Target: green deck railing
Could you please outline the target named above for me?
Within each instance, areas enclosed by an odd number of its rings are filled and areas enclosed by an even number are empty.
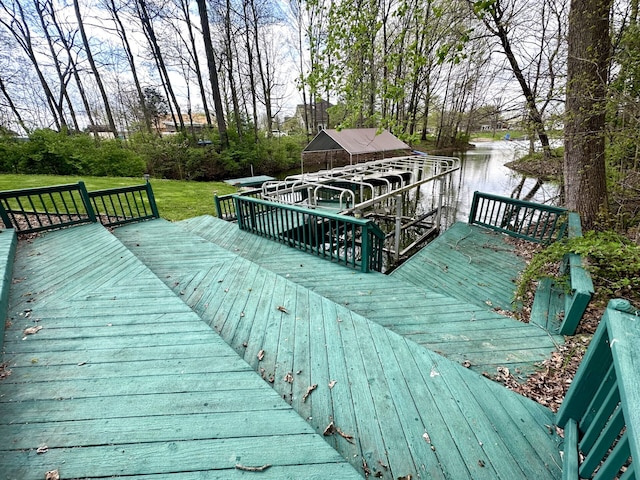
[[[637,347],[640,341],[640,317],[627,301],[617,299],[610,302],[561,406],[556,418],[557,425],[565,429],[565,441],[563,463],[563,479],[593,478],[598,479],[638,479],[635,461],[640,453],[640,383],[638,379],[638,366],[640,362],[640,352]]]
[[[73,184],[5,191],[0,192],[0,216],[6,228],[13,228],[19,234],[33,233],[81,224],[100,221],[104,226],[112,226],[159,217],[158,211],[150,184],[88,192],[83,182]]]
[[[149,182],[141,185],[88,192],[88,195],[95,213],[102,224],[108,227],[122,225],[128,223],[155,218],[159,218],[159,215],[152,189]]]
[[[474,194],[468,223],[480,225],[519,238],[538,243],[547,244],[562,238],[565,234],[567,226],[567,210],[562,208],[544,205],[475,191]]]
[[[232,222],[237,221],[236,209],[235,208],[234,198],[236,195],[245,196],[253,198],[261,198],[261,189],[250,189],[242,192],[224,195],[222,196],[214,195],[214,202],[216,209],[216,213],[218,217],[224,220]]]
[[[280,242],[299,249],[365,272],[372,271],[383,271],[383,249],[385,234],[372,221],[336,214],[271,202],[246,196],[236,195],[234,199],[239,228]]]

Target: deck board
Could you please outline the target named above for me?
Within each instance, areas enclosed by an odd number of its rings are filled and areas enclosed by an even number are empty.
[[[101,225],[88,225],[46,234],[30,243],[20,241],[15,264],[8,311],[9,324],[4,341],[4,359],[12,373],[0,383],[0,478],[21,479],[42,479],[47,471],[58,469],[62,478],[89,478],[119,476],[154,478],[246,478],[247,473],[235,469],[236,464],[251,466],[274,465],[260,474],[260,478],[279,479],[304,478],[362,478],[358,473],[333,449],[208,326],[162,282]],[[23,328],[37,324],[43,327],[38,333],[24,337]],[[35,449],[47,445],[47,453],[37,454]]]
[[[342,305],[402,335],[411,333],[419,343],[446,356],[470,363],[473,370],[482,373],[495,374],[498,367],[507,367],[521,379],[536,370],[536,364],[542,361],[564,341],[562,336],[549,334],[538,326],[526,324],[499,314],[483,302],[462,300],[449,291],[445,292],[439,283],[431,277],[432,273],[422,275],[420,268],[415,269],[427,283],[436,285],[435,291],[407,281],[399,273],[407,264],[389,276],[373,272],[364,274],[317,257],[240,230],[235,225],[213,217],[203,216],[178,223],[182,228],[219,245]],[[480,248],[487,243],[493,248],[482,248],[482,254],[488,254],[491,258],[508,257],[505,263],[512,265],[504,276],[509,285],[500,287],[498,297],[491,296],[489,302],[499,304],[498,298],[512,298],[514,286],[510,279],[514,276],[521,261],[508,255],[513,249],[499,236],[489,233],[488,240],[474,227],[469,236],[469,230],[459,227],[453,230],[453,237],[442,242],[444,250],[452,250],[449,246]],[[419,255],[416,265],[423,265],[428,259],[429,245]],[[473,264],[486,265],[487,261],[478,254]],[[469,262],[465,254],[453,249],[465,265]],[[486,333],[490,329],[503,334],[488,338]],[[488,293],[484,290],[476,293],[482,298]],[[476,356],[478,344],[484,346]],[[492,351],[492,355],[486,355],[484,350]],[[470,296],[471,292],[465,291],[464,296]],[[444,336],[437,333],[446,333],[449,337]]]
[[[195,285],[193,265],[181,266],[180,257],[192,258],[196,250],[202,255],[202,271],[213,269],[216,262],[224,263],[222,283],[254,268],[253,263],[241,257],[221,259],[217,254],[222,248],[211,243],[191,242],[193,234],[162,220],[118,228],[115,234],[178,295],[185,281],[191,282],[189,287],[204,291],[199,296],[211,303],[191,302],[185,295],[179,296],[207,323],[221,331],[223,337],[259,374],[307,420],[316,432],[323,433],[331,421],[346,435],[353,436],[353,444],[336,432],[326,439],[361,472],[388,479],[409,475],[439,478],[557,478],[560,473],[557,436],[545,426],[553,424],[553,415],[550,411],[371,321],[354,311],[276,273],[264,269],[262,289],[243,288],[233,292],[236,297],[231,305],[258,305],[254,311],[246,310],[240,321],[225,319],[224,312],[236,319],[237,308],[216,308],[215,302],[226,302],[229,294],[210,281]],[[505,425],[510,435],[517,429],[530,451],[516,453],[496,425]],[[164,242],[176,246],[169,256],[158,255],[155,245]],[[310,385],[317,385],[305,401],[300,397]],[[479,389],[491,392],[470,401]],[[291,369],[293,384],[281,373]],[[510,407],[502,409],[494,408],[500,401]],[[259,350],[265,351],[262,361],[257,358]],[[285,307],[288,313],[277,310],[278,305]],[[414,364],[405,370],[405,362]],[[425,441],[427,432],[432,444]],[[536,441],[528,441],[530,434]]]

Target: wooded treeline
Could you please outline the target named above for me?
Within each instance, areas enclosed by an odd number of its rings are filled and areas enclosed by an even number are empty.
[[[633,194],[640,164],[640,33],[638,29],[638,0],[418,0],[209,0],[0,0],[0,126],[26,134],[43,127],[61,131],[109,131],[115,136],[139,133],[153,136],[169,126],[191,141],[211,139],[218,154],[244,141],[257,146],[274,131],[283,130],[311,135],[324,126],[373,126],[388,129],[407,140],[417,142],[432,136],[439,148],[467,139],[471,131],[518,127],[537,139],[546,159],[551,156],[548,131],[568,129],[565,163],[567,203],[593,222],[598,211]],[[585,196],[598,198],[585,210],[582,205]],[[295,104],[303,105],[290,120]]]

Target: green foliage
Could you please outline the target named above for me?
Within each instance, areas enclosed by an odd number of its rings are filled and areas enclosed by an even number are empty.
[[[230,148],[220,153],[217,132],[205,132],[204,141],[199,142],[183,135],[175,135],[164,137],[142,132],[135,133],[128,141],[97,139],[87,134],[77,134],[71,135],[50,130],[37,130],[26,140],[20,140],[7,135],[0,135],[0,172],[48,175],[74,175],[140,177],[146,172],[157,178],[204,181],[250,175],[252,171],[257,174],[272,174],[298,166],[301,151],[306,140],[303,136],[288,136],[273,138],[260,138],[257,143],[252,135],[239,136],[234,130],[230,130]]]
[[[7,136],[0,137],[0,171],[8,173],[71,175],[78,174],[101,176],[107,175],[120,176],[141,176],[144,171],[144,161],[136,154],[124,146],[120,140],[98,140],[87,134],[69,134],[65,132],[57,132],[47,129],[35,130],[29,137],[28,141],[15,139]]]
[[[592,231],[586,232],[584,236],[556,242],[535,255],[530,263],[521,275],[516,293],[516,299],[522,299],[532,283],[537,280],[546,277],[556,277],[552,272],[568,253],[580,254],[593,280],[597,298],[628,297],[640,294],[636,289],[640,282],[640,245],[635,244],[627,238],[611,230],[602,232]]]

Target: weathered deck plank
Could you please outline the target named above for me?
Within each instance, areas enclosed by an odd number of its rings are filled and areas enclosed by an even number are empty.
[[[457,223],[398,268],[391,275],[418,286],[423,287],[455,297],[470,303],[495,307],[506,310],[511,310],[517,276],[525,267],[524,261],[515,255],[513,245],[505,242],[505,236],[477,226],[461,223]]]
[[[560,336],[550,336],[544,329],[502,316],[482,302],[473,303],[445,293],[436,280],[424,275],[439,287],[432,291],[408,282],[395,275],[388,276],[373,272],[363,274],[325,260],[242,231],[233,224],[206,215],[178,223],[181,227],[255,262],[348,308],[402,335],[410,335],[419,343],[448,357],[471,363],[471,368],[480,373],[495,374],[497,367],[507,367],[515,374],[523,376],[534,371],[535,365],[545,359],[564,339]],[[505,294],[503,285],[499,295],[510,299],[514,286],[510,279],[521,260],[508,259],[505,263],[514,265],[508,269],[509,284]],[[459,246],[466,246],[468,231],[461,229],[454,232]],[[488,253],[491,258],[504,256],[506,252],[484,248],[482,254]],[[490,232],[489,240],[503,245],[508,251],[512,247]],[[456,251],[466,265],[467,257]],[[482,237],[473,244],[484,245]],[[427,258],[429,246],[421,256]],[[484,299],[486,291],[478,293]],[[444,248],[450,249],[445,241]]]
[[[224,312],[236,317],[238,309],[217,308],[213,302],[225,302],[230,292],[220,291],[218,283],[204,282],[195,286],[193,265],[182,267],[179,261],[183,252],[188,259],[199,251],[203,273],[219,268],[221,284],[253,268],[252,263],[240,257],[221,259],[219,246],[191,241],[193,234],[161,220],[116,229],[117,236],[178,294],[184,281],[201,293],[190,298],[209,298],[208,302],[190,302],[186,296],[180,296],[237,351],[244,352],[244,359],[262,375],[280,396],[290,401],[320,434],[332,423],[354,442],[334,431],[329,440],[344,457],[363,471],[389,479],[409,475],[439,478],[558,478],[560,466],[556,434],[545,426],[554,422],[550,411],[368,320],[356,313],[270,271],[264,271],[263,289],[236,289],[234,304],[258,305],[254,311],[245,311],[240,321],[225,319]],[[515,452],[497,425],[503,425],[509,434],[520,432],[519,444],[525,451]],[[158,255],[156,245],[163,242],[175,245],[170,257]],[[479,390],[486,390],[488,394],[475,396]],[[308,387],[318,385],[305,397]],[[281,374],[291,368],[291,377]],[[306,336],[302,340],[295,338],[299,333]],[[405,363],[413,363],[412,367],[405,370]]]
[[[47,234],[31,243],[20,242],[14,270],[16,280],[12,286],[9,305],[10,325],[5,335],[4,358],[12,372],[0,385],[0,479],[42,479],[47,471],[58,469],[62,478],[130,477],[187,479],[192,478],[244,479],[249,473],[235,469],[236,464],[259,467],[268,464],[274,465],[260,474],[260,478],[279,479],[308,478],[362,478],[359,474],[298,416],[227,344],[102,226],[89,225]],[[25,327],[43,326],[36,334],[24,336]]]

